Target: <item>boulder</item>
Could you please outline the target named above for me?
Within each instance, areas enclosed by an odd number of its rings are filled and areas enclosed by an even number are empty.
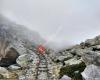
[[[86,47],[91,46],[92,46],[96,44],[96,40],[94,39],[87,39],[85,42],[85,46],[88,46]]]
[[[100,45],[97,45],[92,47],[93,49],[91,50],[96,51],[100,51]]]
[[[73,79],[71,80],[82,80],[81,72],[83,72],[86,66],[84,62],[83,62],[79,64],[69,65],[67,65],[63,66],[60,70],[60,74],[59,72],[60,75],[60,79],[63,75],[67,75]]]
[[[76,57],[73,58],[66,61],[64,61],[65,65],[74,65],[82,63],[82,60],[81,59],[77,59]]]
[[[81,73],[84,80],[100,80],[100,67],[97,66],[92,64],[93,65],[88,65],[82,73]]]
[[[65,75],[59,80],[71,80],[71,78],[66,75]]]
[[[2,75],[4,79],[16,79],[17,77],[18,76],[14,73],[9,72],[6,68],[0,67],[0,75]]]
[[[20,65],[22,67],[27,67],[28,65],[28,60],[29,62],[27,54],[22,54],[24,55],[19,56],[16,61],[18,65]]]
[[[10,65],[8,68],[11,70],[18,70],[22,68],[17,65]]]
[[[88,52],[84,52],[86,53],[82,55],[82,57],[83,61],[87,64],[85,65],[88,65],[92,64],[100,66],[100,53],[98,52],[90,51],[86,51]]]
[[[74,56],[72,54],[67,52],[68,53],[63,52],[63,54],[59,56],[56,56],[54,60],[57,61],[63,62],[64,61],[72,58]]]
[[[9,78],[7,77],[8,73],[8,70],[6,68],[0,67],[0,74],[3,75],[3,76]]]
[[[70,52],[74,55],[76,55],[81,56],[83,53],[84,55],[84,49],[79,48],[75,49],[77,48],[73,48],[73,50],[72,48]]]
[[[35,66],[38,59],[37,55],[33,52],[30,54],[24,54],[19,56],[16,61],[18,65],[20,65],[22,67],[32,67],[34,64]]]
[[[73,56],[74,55],[70,54],[66,56],[59,56],[57,59],[57,60],[62,61],[67,60],[73,57]]]

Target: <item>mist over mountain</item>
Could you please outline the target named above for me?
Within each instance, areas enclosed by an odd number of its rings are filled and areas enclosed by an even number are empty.
[[[36,31],[43,36],[44,39],[48,40],[49,37],[51,37],[57,33],[57,34],[53,39],[52,41],[55,43],[59,41],[65,43],[60,45],[61,46],[70,42],[71,43],[76,44],[81,42],[88,38],[92,38],[99,34],[100,30],[100,23],[99,25],[100,17],[100,0],[85,0],[83,1],[79,0],[75,1],[71,0],[51,0],[47,1],[45,0],[41,1],[31,0],[12,0],[6,1],[8,0],[0,0],[0,13],[4,14],[6,16],[13,21],[19,24],[25,25],[25,27],[27,27],[31,29]],[[60,29],[59,31],[59,27],[61,27]],[[57,43],[56,45],[58,45]]]
[[[39,33],[33,30],[31,30],[27,27],[22,25],[20,25],[14,22],[2,15],[0,15],[0,28],[1,32],[0,33],[2,34],[3,31],[5,33],[4,31],[8,31],[7,32],[5,35],[6,36],[7,36],[9,40],[13,42],[14,40],[15,42],[15,38],[19,38],[25,41],[26,39],[26,43],[28,41],[32,43],[34,45],[40,45],[41,44],[48,48],[50,48],[55,51],[58,51],[67,47],[71,46],[73,44],[67,43],[64,44],[64,42],[62,43],[63,42],[58,43],[60,42],[54,42],[46,40],[44,38],[43,39]],[[4,36],[4,34],[2,35],[3,36]],[[63,44],[65,45],[62,45]]]
[[[13,22],[6,18],[2,15],[0,15],[0,31],[1,29],[0,33],[4,32],[5,31],[9,32],[5,34],[5,36],[9,38],[10,39],[10,38],[8,37],[11,37],[6,35],[10,35],[13,37],[11,39],[18,38],[25,40],[27,40],[31,42],[35,45],[37,44],[41,44],[45,43],[45,41],[37,32],[32,30],[32,31],[25,27],[26,26],[20,25],[19,25]],[[3,36],[4,34],[0,34],[1,35]]]

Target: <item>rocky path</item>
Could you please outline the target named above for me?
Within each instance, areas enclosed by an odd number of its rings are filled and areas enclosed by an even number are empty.
[[[44,54],[38,54],[39,60],[40,62],[37,67],[37,71],[36,80],[50,80],[50,78],[48,70],[48,63],[46,58]]]

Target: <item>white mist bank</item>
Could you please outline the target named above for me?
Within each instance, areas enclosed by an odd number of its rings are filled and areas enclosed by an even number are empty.
[[[24,25],[28,28],[39,33],[47,42],[46,44],[47,44],[53,47],[62,48],[66,46],[67,46],[79,43],[85,40],[85,39],[92,38],[98,35],[99,35],[100,31],[100,22],[99,24],[100,18],[100,0],[84,0],[84,1],[79,0],[73,1],[75,0],[48,0],[50,1],[44,0],[23,0],[8,0],[10,1],[5,0],[1,0],[0,3],[0,13],[1,13],[7,17],[11,20],[19,24]]]

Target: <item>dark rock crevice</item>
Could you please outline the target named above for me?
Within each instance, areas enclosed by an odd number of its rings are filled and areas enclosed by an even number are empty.
[[[8,52],[6,53],[5,57],[1,59],[0,64],[1,67],[7,67],[13,64],[16,64],[16,59],[18,58],[19,54],[14,48],[10,48]]]

